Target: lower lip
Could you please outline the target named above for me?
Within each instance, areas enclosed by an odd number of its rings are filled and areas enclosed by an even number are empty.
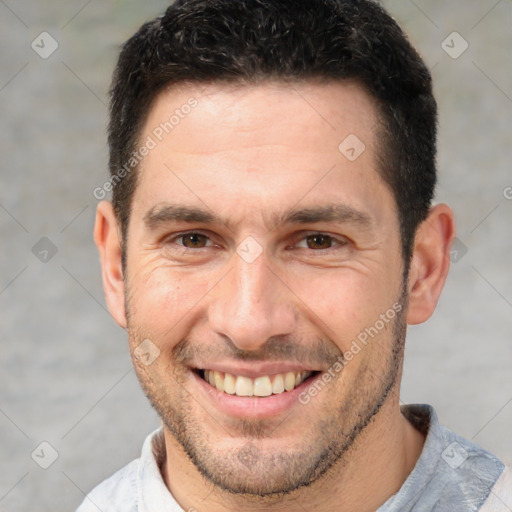
[[[240,418],[247,418],[260,419],[288,412],[296,405],[302,406],[299,400],[300,394],[308,388],[322,374],[319,373],[314,376],[307,379],[291,391],[285,391],[279,394],[272,395],[265,397],[240,397],[236,395],[231,395],[218,390],[193,371],[192,374],[201,392],[218,410],[227,415]]]

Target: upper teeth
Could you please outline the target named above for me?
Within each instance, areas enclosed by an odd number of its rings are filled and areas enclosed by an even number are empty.
[[[257,396],[264,397],[273,394],[279,394],[285,391],[291,391],[313,373],[310,371],[290,372],[268,376],[261,376],[253,379],[248,377],[226,373],[214,370],[204,370],[204,379],[217,389],[231,395],[244,396]]]

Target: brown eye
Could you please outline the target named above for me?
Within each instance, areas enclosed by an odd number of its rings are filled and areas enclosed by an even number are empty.
[[[310,235],[306,237],[307,245],[309,249],[327,249],[331,247],[333,241],[331,236],[320,234],[313,234],[315,235]]]
[[[182,245],[185,247],[194,249],[197,248],[203,248],[207,246],[208,238],[207,236],[200,233],[186,233],[178,238],[182,240]]]

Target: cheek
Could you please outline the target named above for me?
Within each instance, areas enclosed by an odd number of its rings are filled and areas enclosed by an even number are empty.
[[[198,273],[186,275],[168,267],[152,265],[132,274],[133,278],[129,282],[129,310],[130,322],[134,328],[168,344],[179,341],[182,329],[179,327],[186,324],[183,320],[192,315],[196,307],[200,305],[200,299],[206,295],[210,287],[208,279],[200,277]]]
[[[348,349],[355,338],[367,328],[375,324],[382,314],[391,307],[396,297],[391,291],[391,287],[376,279],[375,275],[367,275],[348,269],[337,272],[331,271],[322,275],[311,276],[307,278],[302,274],[301,280],[297,277],[291,282],[295,283],[292,289],[300,299],[301,308],[310,321],[324,331],[325,335],[332,339],[342,352]]]

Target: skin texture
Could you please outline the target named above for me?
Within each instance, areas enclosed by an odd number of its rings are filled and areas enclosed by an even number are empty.
[[[164,422],[167,458],[162,471],[167,485],[184,510],[193,506],[197,511],[254,510],[323,510],[374,510],[399,489],[419,457],[424,439],[399,412],[399,392],[406,325],[424,322],[433,313],[449,268],[449,249],[455,233],[453,215],[447,205],[436,205],[417,232],[408,281],[404,283],[398,220],[393,195],[376,170],[377,113],[373,101],[356,84],[268,83],[257,85],[199,84],[162,91],[152,107],[140,138],[142,142],[165,120],[193,96],[199,104],[141,162],[126,243],[126,267],[122,269],[120,230],[109,202],[99,204],[94,235],[101,255],[106,301],[115,320],[128,331],[134,365],[142,387]],[[200,385],[192,368],[212,368],[220,364],[257,375],[281,372],[269,363],[327,372],[340,357],[345,368],[306,404],[296,401],[279,414],[258,414],[256,404],[251,413],[226,414]],[[325,207],[343,204],[345,218],[304,223],[281,221],[289,211]],[[394,307],[402,308],[350,361],[345,356],[356,337]],[[172,220],[166,207],[175,205],[200,208],[218,217],[218,222]],[[349,134],[356,134],[366,148],[356,160],[350,161],[337,148]],[[159,352],[154,362],[146,366],[136,355],[136,349],[147,338]],[[261,253],[250,263],[236,252],[241,247]],[[199,233],[200,237],[180,238],[186,232]]]

